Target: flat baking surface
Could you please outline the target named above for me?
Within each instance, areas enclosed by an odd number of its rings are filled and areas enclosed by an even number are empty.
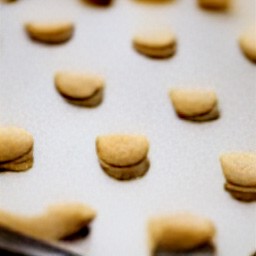
[[[35,137],[35,163],[32,169],[23,173],[2,173],[0,177],[0,207],[17,213],[34,214],[43,210],[47,205],[62,201],[80,201],[89,204],[98,210],[98,217],[93,223],[90,236],[86,239],[67,244],[67,247],[85,255],[96,256],[147,256],[146,223],[149,216],[181,210],[187,210],[207,216],[215,222],[218,231],[216,241],[218,256],[247,256],[256,248],[256,212],[255,203],[246,204],[232,199],[223,189],[224,180],[218,158],[223,151],[256,150],[255,128],[256,124],[256,66],[242,55],[238,46],[237,38],[243,30],[255,23],[256,0],[234,0],[232,9],[226,13],[205,11],[197,7],[196,1],[174,0],[169,4],[149,5],[130,0],[118,0],[109,8],[95,8],[87,5],[78,0],[21,0],[11,4],[0,3],[0,125],[16,125],[28,129]],[[151,143],[150,152],[151,167],[146,176],[136,181],[120,182],[107,177],[99,166],[95,150],[95,139],[97,135],[111,132],[142,133],[148,137]],[[93,109],[80,108],[66,103],[55,90],[52,79],[56,71],[65,69],[86,71],[103,75],[106,79],[106,91],[103,105]],[[216,88],[222,115],[219,120],[202,124],[183,121],[176,117],[167,94],[170,87],[191,85]],[[169,25],[178,37],[178,51],[174,57],[166,60],[152,60],[136,53],[131,46],[131,39],[137,28],[146,23],[157,25]],[[23,25],[27,20],[71,19],[76,23],[76,31],[72,40],[62,45],[48,46],[31,41],[24,32]]]

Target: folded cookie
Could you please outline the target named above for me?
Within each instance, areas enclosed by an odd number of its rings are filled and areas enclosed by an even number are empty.
[[[225,9],[229,6],[230,0],[198,0],[198,4],[204,8],[215,9]]]
[[[239,39],[240,48],[246,57],[254,62],[256,62],[256,26],[252,27],[254,28],[249,29],[242,34]]]
[[[202,246],[208,245],[212,245],[212,241],[214,237],[215,233],[215,228],[213,223],[209,220],[203,217],[197,216],[193,214],[184,212],[168,215],[155,217],[150,220],[148,225],[149,239],[149,243],[150,251],[152,256],[158,251],[171,252],[184,252],[196,249]]]
[[[0,127],[0,170],[19,171],[25,171],[33,166],[33,147],[34,141],[32,135],[25,130],[21,128],[13,127]]]
[[[195,88],[197,89],[187,88],[178,88],[170,90],[170,98],[172,102],[177,114],[182,118],[194,121],[206,121],[215,119],[219,117],[218,103],[216,94],[213,90],[207,89],[201,89]]]
[[[150,30],[146,30],[138,32],[134,37],[133,40],[133,47],[140,53],[147,56],[155,58],[166,58],[171,56],[175,53],[176,49],[176,38],[174,34],[169,30],[164,29]]]
[[[58,72],[55,76],[55,85],[58,92],[69,102],[76,105],[84,106],[88,107],[92,107],[96,106],[101,103],[103,97],[104,83],[103,79],[98,76],[81,73],[69,72]]]
[[[96,212],[88,206],[78,203],[67,203],[65,204],[57,204],[49,207],[46,212],[40,215],[36,216],[23,216],[14,214],[1,210],[0,211],[0,226],[34,237],[47,240],[60,240],[75,234],[79,232],[82,229],[88,226],[91,221],[95,218]]]
[[[0,4],[1,2],[6,3],[13,3],[17,1],[18,0],[1,0],[3,1],[0,0]]]
[[[146,137],[141,135],[114,134],[110,135],[101,136],[97,137],[96,142],[96,149],[98,156],[100,164],[105,172],[110,176],[116,179],[121,180],[127,180],[134,179],[138,177],[143,176],[147,171],[149,167],[149,161],[147,156],[149,148],[149,143]]]
[[[226,179],[225,189],[235,198],[244,201],[252,201],[256,200],[256,153],[252,152],[235,152],[233,153],[226,153],[221,155],[220,159],[223,172]]]
[[[91,4],[96,5],[102,6],[106,6],[111,4],[112,0],[83,0]]]
[[[133,0],[140,3],[157,4],[162,4],[171,2],[173,0]]]
[[[62,22],[30,22],[25,25],[25,28],[29,36],[33,39],[42,42],[51,44],[55,44],[64,42],[68,40],[72,37],[74,29],[74,26],[72,22],[64,21]]]

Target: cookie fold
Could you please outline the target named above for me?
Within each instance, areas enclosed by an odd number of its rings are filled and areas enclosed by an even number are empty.
[[[25,24],[25,29],[29,36],[33,39],[42,42],[52,44],[62,43],[68,40],[72,37],[74,29],[74,27],[73,23],[68,21],[58,22],[36,22],[32,21],[34,22],[29,22]]]
[[[144,175],[147,171],[149,167],[149,161],[147,157],[148,152],[149,148],[149,143],[146,137],[141,135],[115,134],[110,135],[106,135],[97,137],[96,142],[96,149],[100,164],[106,173],[114,178],[121,180],[127,180],[136,178]]]
[[[67,72],[61,71],[63,72],[57,72],[55,76],[55,86],[58,92],[69,102],[73,104],[88,107],[93,107],[98,105],[102,102],[103,96],[104,84],[104,80],[100,77],[95,75],[91,75],[83,73],[71,72]]]
[[[24,129],[16,127],[0,127],[0,170],[19,171],[23,171],[28,169],[33,166],[33,147],[34,141],[32,135]]]
[[[166,58],[171,56],[175,53],[176,49],[176,37],[171,31],[164,29],[160,29],[156,30],[147,30],[141,31],[136,34],[133,39],[133,47],[140,53],[147,56],[155,58]]]
[[[208,89],[192,88],[178,88],[176,89],[172,89],[169,94],[171,100],[178,116],[182,118],[187,119],[193,121],[206,121],[213,120],[219,117],[218,102],[216,94],[213,90]]]
[[[198,0],[198,4],[202,7],[207,9],[211,9],[220,10],[226,9],[228,8],[230,4],[230,0]]]
[[[247,58],[254,62],[256,62],[256,26],[254,26],[246,31],[240,36],[239,40],[239,44],[242,51]]]
[[[111,4],[112,2],[112,0],[82,0],[84,1],[94,5],[103,6],[107,6]]]
[[[216,231],[213,222],[203,217],[199,216],[186,212],[181,212],[168,215],[160,216],[150,219],[148,225],[149,239],[149,243],[150,251],[152,256],[158,251],[175,252],[184,252],[199,248],[200,247],[206,245],[211,245]]]
[[[226,180],[225,187],[226,190],[231,193],[234,198],[244,201],[252,201],[256,200],[256,152],[232,152],[230,153],[226,153],[220,156],[220,160],[222,168],[223,173]]]
[[[60,240],[72,235],[78,232],[83,228],[89,225],[89,223],[96,217],[96,212],[90,207],[86,205],[78,203],[67,203],[65,204],[58,204],[50,206],[47,211],[40,215],[31,217],[27,216],[23,216],[14,214],[1,210],[0,211],[0,226],[34,237],[47,240]]]

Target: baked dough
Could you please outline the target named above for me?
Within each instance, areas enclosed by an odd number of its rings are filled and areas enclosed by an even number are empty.
[[[107,6],[111,4],[112,0],[83,0],[91,4],[96,5],[103,6]]]
[[[1,2],[6,3],[13,3],[17,1],[18,0],[0,0],[0,4]]]
[[[93,107],[98,105],[101,103],[103,96],[104,84],[104,80],[98,76],[81,73],[71,72],[58,72],[55,76],[55,85],[58,92],[69,102],[73,104],[78,105],[89,107]]]
[[[225,9],[229,6],[230,0],[198,0],[198,4],[204,8],[215,9]]]
[[[100,164],[107,174],[116,179],[121,180],[127,180],[136,178],[144,175],[147,171],[149,167],[149,161],[147,157],[148,152],[149,148],[149,143],[146,137],[141,135],[115,134],[110,135],[100,136],[96,139],[96,149],[98,156]]]
[[[72,37],[74,29],[74,26],[72,22],[65,21],[63,22],[51,22],[53,23],[46,22],[48,23],[42,22],[30,22],[25,25],[25,28],[28,34],[31,38],[41,42],[52,44],[60,43],[64,42],[68,40]]]
[[[174,0],[133,0],[139,3],[143,3],[154,4],[161,4],[168,3]]]
[[[179,88],[171,90],[169,95],[177,114],[182,118],[187,119],[193,121],[207,121],[215,119],[219,117],[219,112],[217,104],[218,104],[216,93],[212,90],[208,89],[190,88]]]
[[[234,198],[243,201],[248,201],[246,202],[255,201],[256,199],[256,187],[246,187],[235,185],[231,183],[226,182],[224,186],[225,190],[229,192]]]
[[[256,153],[252,152],[234,152],[232,153],[226,153],[221,155],[220,159],[222,168],[226,181],[225,188],[234,198],[245,201],[252,201],[256,200]]]
[[[21,128],[15,127],[0,127],[0,170],[21,171],[25,171],[33,166],[33,147],[34,141],[32,135],[25,130]]]
[[[213,223],[209,220],[205,218],[186,212],[182,212],[169,215],[155,217],[150,220],[148,225],[149,237],[149,242],[150,252],[152,256],[154,255],[156,251],[161,250],[171,252],[183,252],[192,250],[205,245],[211,244],[213,238],[215,234],[215,228]]]
[[[240,47],[245,56],[254,62],[256,62],[256,26],[252,27],[254,28],[249,29],[240,36],[239,41]]]
[[[47,240],[60,240],[78,232],[83,228],[89,225],[89,223],[96,217],[96,212],[88,206],[82,204],[76,203],[69,203],[65,204],[57,204],[49,207],[46,212],[40,215],[32,217],[16,215],[2,210],[0,210],[0,226],[34,237]]]
[[[175,53],[176,49],[176,38],[174,34],[170,31],[166,29],[148,30],[145,29],[144,31],[140,31],[137,35],[134,36],[133,41],[133,47],[140,53],[147,56],[155,58],[166,58],[171,56]]]

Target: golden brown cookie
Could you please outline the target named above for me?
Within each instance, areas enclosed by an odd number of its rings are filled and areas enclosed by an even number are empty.
[[[216,94],[213,90],[208,89],[190,88],[178,88],[171,90],[169,95],[177,114],[182,118],[194,121],[207,121],[215,119],[219,117],[218,102]]]
[[[100,136],[96,139],[96,149],[98,156],[100,164],[107,174],[114,178],[121,180],[127,180],[136,178],[144,175],[147,171],[149,167],[149,161],[147,157],[148,152],[149,148],[149,143],[146,137],[141,135],[114,134],[110,135]]]
[[[62,43],[68,40],[72,37],[74,29],[74,26],[72,22],[69,22],[65,21],[63,22],[30,22],[25,25],[25,28],[29,36],[34,39],[41,42],[53,44]]]
[[[239,41],[240,47],[245,56],[251,60],[251,61],[256,62],[256,26],[252,27],[254,28],[249,29],[240,36]]]
[[[230,2],[230,0],[198,0],[198,3],[201,7],[209,9],[225,9],[229,6]]]
[[[89,225],[89,223],[96,217],[96,212],[88,206],[78,203],[68,203],[66,204],[57,204],[49,207],[47,211],[41,215],[30,217],[26,216],[22,216],[14,214],[1,210],[0,211],[0,226],[34,237],[47,240],[60,240],[78,232],[83,228]]]
[[[82,73],[70,72],[58,72],[55,76],[55,86],[58,92],[69,102],[73,104],[78,105],[89,107],[94,107],[101,103],[102,99],[103,99],[104,81],[101,77],[95,75],[91,75]]]
[[[91,4],[96,5],[103,6],[107,6],[111,4],[112,2],[112,0],[83,0]]]
[[[32,158],[28,160],[23,162],[17,163],[10,162],[6,163],[0,165],[0,170],[9,171],[14,171],[18,172],[23,171],[30,169],[33,165],[33,158]]]
[[[224,187],[234,198],[243,201],[248,201],[246,202],[255,201],[256,199],[256,187],[245,187],[232,184],[227,182]]]
[[[0,4],[1,2],[6,3],[13,3],[17,1],[18,0],[0,0]]]
[[[135,2],[149,4],[164,4],[172,2],[174,0],[134,0]]]
[[[21,128],[13,127],[0,127],[0,170],[21,171],[27,170],[32,167],[33,163],[33,147],[34,141],[32,135],[25,130]]]
[[[220,159],[223,172],[226,179],[225,189],[230,192],[232,196],[240,200],[247,201],[251,201],[256,200],[256,153],[252,152],[234,152],[232,153],[226,153],[221,155]]]
[[[213,243],[211,242],[215,234],[215,228],[213,223],[209,220],[205,218],[187,212],[178,213],[169,215],[155,217],[150,220],[148,225],[149,239],[149,243],[151,255],[153,256],[155,252],[159,250],[171,252],[183,252],[192,250],[204,245]]]
[[[140,53],[147,56],[155,58],[166,58],[171,56],[175,53],[176,49],[176,36],[170,31],[166,29],[148,30],[144,29],[146,30],[138,32],[138,34],[134,36],[133,41],[133,47]]]

